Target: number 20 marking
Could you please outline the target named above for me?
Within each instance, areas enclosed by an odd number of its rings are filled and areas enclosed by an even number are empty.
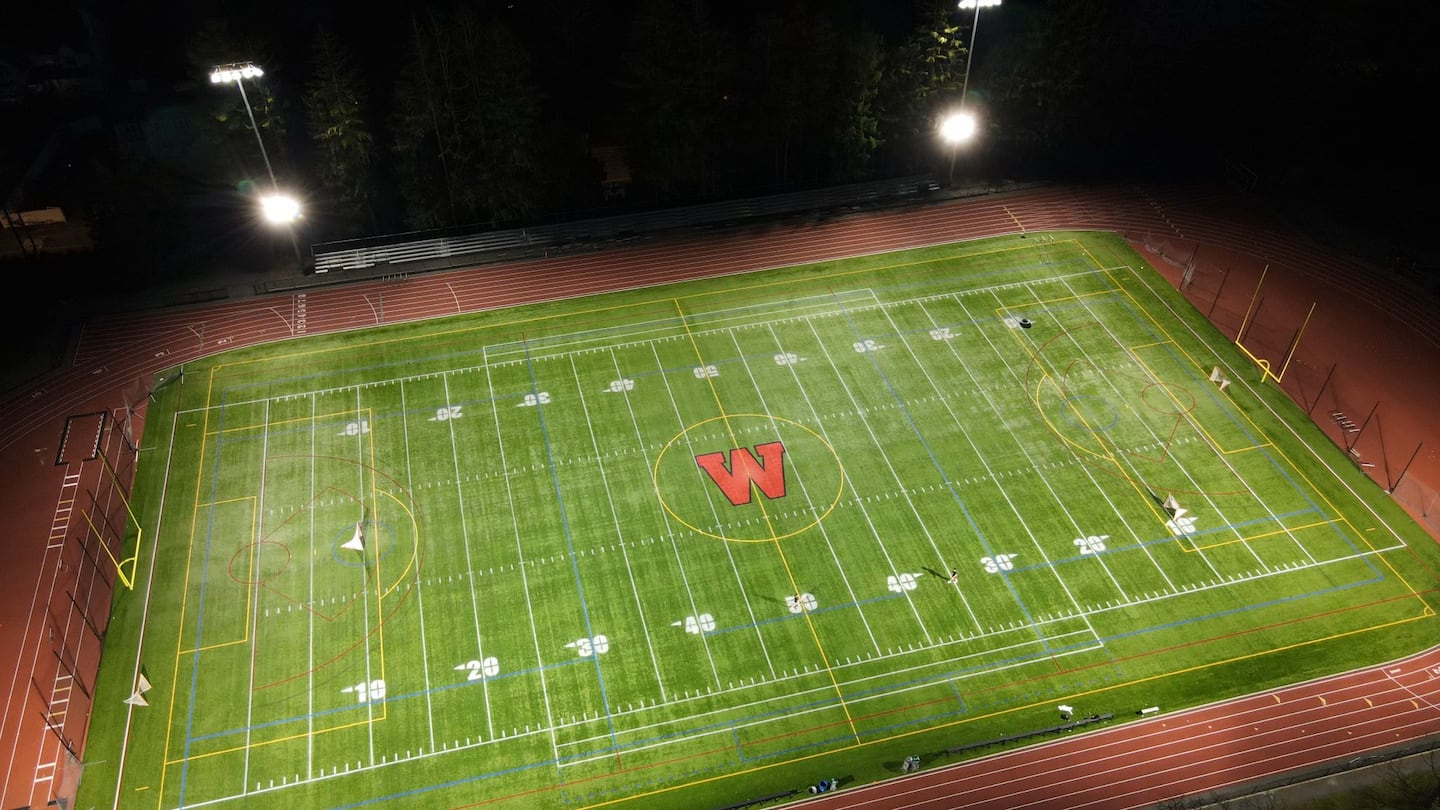
[[[498,660],[494,657],[488,657],[483,660],[471,660],[456,668],[467,670],[467,681],[481,680],[486,677],[493,677],[499,673],[499,667]]]

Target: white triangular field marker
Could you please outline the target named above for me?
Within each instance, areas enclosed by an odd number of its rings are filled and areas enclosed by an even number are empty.
[[[136,706],[149,706],[148,702],[138,691],[123,701],[123,703]]]
[[[1214,366],[1209,376],[1209,380],[1212,382],[1219,382],[1222,378],[1221,372],[1218,366]]]
[[[1180,508],[1173,494],[1169,494],[1164,502],[1164,508],[1169,511],[1174,512]]]
[[[143,673],[140,673],[138,683],[136,689],[136,693],[143,693],[152,688],[151,684]]]
[[[363,525],[360,521],[355,524],[355,530],[352,538],[341,546],[342,549],[360,551],[364,552],[364,536]]]

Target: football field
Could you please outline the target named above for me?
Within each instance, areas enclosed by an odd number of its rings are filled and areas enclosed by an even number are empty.
[[[1412,652],[1434,637],[1435,544],[1343,457],[1287,398],[1115,235],[1070,233],[969,242],[292,340],[213,356],[161,375],[149,406],[133,498],[134,590],[117,589],[78,804],[129,807],[719,807],[836,778],[848,785],[893,776],[906,755],[923,754],[927,765],[973,755],[956,750],[1055,726],[1059,707],[1122,724],[1143,708],[1175,709]]]

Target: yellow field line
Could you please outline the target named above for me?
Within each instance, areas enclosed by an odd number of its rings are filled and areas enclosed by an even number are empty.
[[[1308,477],[1300,466],[1287,456],[1282,448],[1269,439],[1269,434],[1251,419],[1243,408],[1233,408],[1231,413],[1244,422],[1257,434],[1265,438],[1271,451],[1284,460],[1288,469],[1306,484],[1310,493],[1324,504],[1332,514],[1338,515],[1337,522],[1341,523],[1372,551],[1377,547],[1347,517],[1345,511],[1338,508],[1325,494],[1324,490]],[[1130,292],[1117,282],[1122,292],[1157,331],[1168,336],[1169,332],[1156,321],[1147,308],[1139,303]],[[1406,588],[1428,609],[1428,605],[1407,578],[1388,561],[1383,554],[1378,558]],[[1198,369],[1204,369],[1178,342],[1175,347]],[[1132,268],[1123,268],[1129,271],[1152,297],[1157,297],[1157,293],[1135,275]],[[1391,536],[1399,543],[1404,544],[1404,540],[1392,532]],[[1302,439],[1300,443],[1308,448],[1308,444]],[[1201,338],[1200,345],[1208,345]],[[1088,248],[1081,247],[1088,255]]]
[[[1302,531],[1307,529],[1316,528],[1343,522],[1343,518],[1331,518],[1293,527],[1283,526],[1273,531],[1233,538],[1229,540],[1201,545],[1191,543],[1188,547],[1182,542],[1189,536],[1176,536],[1175,539],[1184,553],[1189,553],[1219,548],[1239,542],[1247,542],[1259,540],[1279,535]]]
[[[828,656],[814,626],[810,612],[802,607],[800,612],[814,644],[820,655],[820,661],[831,682],[851,733],[858,742],[859,734],[837,678],[830,665]],[[763,498],[756,502],[783,568],[791,589],[798,595],[799,591],[798,582],[786,557],[781,542],[765,507]],[[706,376],[706,381],[733,446],[740,446],[740,441],[732,429],[712,377]],[[689,327],[687,316],[679,299],[675,299],[673,303],[691,345],[701,366],[705,366],[705,359]]]

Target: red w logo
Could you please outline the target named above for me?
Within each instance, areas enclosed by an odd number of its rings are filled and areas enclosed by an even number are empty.
[[[756,445],[755,449],[763,462],[755,457],[748,448],[735,448],[729,451],[729,466],[725,465],[725,453],[717,452],[695,456],[696,464],[706,472],[732,505],[738,506],[750,503],[752,497],[751,488],[752,483],[769,499],[784,497],[785,491],[783,458],[784,446],[779,441]]]

